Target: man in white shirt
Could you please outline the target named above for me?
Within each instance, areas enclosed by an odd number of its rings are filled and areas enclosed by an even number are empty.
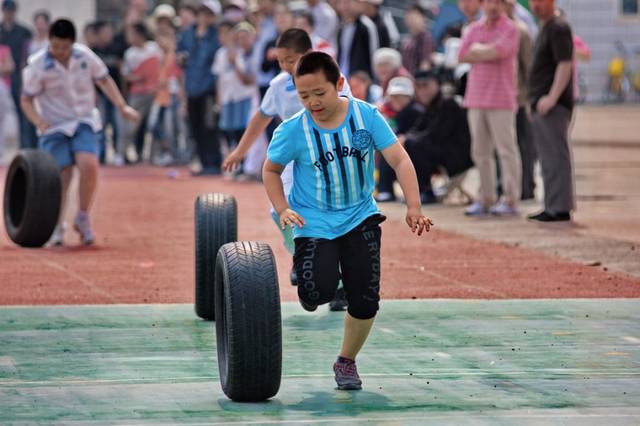
[[[27,67],[23,70],[24,81],[21,105],[25,114],[38,130],[40,148],[52,154],[60,167],[63,188],[60,221],[50,242],[55,245],[61,245],[63,241],[64,227],[63,217],[67,191],[71,180],[74,164],[80,172],[79,193],[79,210],[74,221],[74,228],[80,235],[83,245],[91,245],[95,240],[88,214],[97,187],[100,119],[96,106],[94,85],[98,86],[120,111],[124,118],[134,121],[139,120],[139,114],[127,104],[110,76],[104,63],[86,46],[75,44],[76,32],[74,24],[64,18],[53,23],[50,29],[50,46],[30,58]]]

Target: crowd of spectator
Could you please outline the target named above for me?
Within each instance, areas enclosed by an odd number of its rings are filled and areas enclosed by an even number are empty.
[[[273,0],[181,1],[177,9],[166,3],[149,10],[145,0],[129,0],[120,24],[98,20],[85,26],[82,41],[105,62],[111,76],[143,118],[139,123],[123,121],[107,97],[99,95],[97,101],[103,124],[101,162],[118,166],[145,161],[158,165],[190,164],[198,175],[220,175],[223,157],[236,146],[272,80],[282,71],[274,49],[278,35],[293,27],[309,32],[314,48],[334,56],[355,97],[377,104],[412,158],[418,174],[422,201],[429,204],[440,200],[430,184],[433,175],[461,176],[475,164],[480,174],[480,191],[466,214],[515,215],[520,200],[534,198],[534,163],[539,155],[546,190],[545,219],[564,218],[573,207],[571,162],[568,147],[559,148],[552,141],[566,144],[565,124],[573,106],[571,75],[556,77],[558,66],[563,73],[567,58],[572,61],[572,44],[563,38],[572,32],[557,12],[553,0],[530,0],[531,7],[545,25],[541,32],[531,14],[514,0],[458,0],[458,6],[465,19],[452,23],[439,40],[433,40],[430,23],[435,11],[424,9],[419,2],[408,5],[403,16],[406,33],[402,36],[382,0],[307,0],[304,5]],[[0,33],[0,99],[10,92],[19,121],[21,147],[37,147],[36,129],[20,114],[21,71],[31,54],[46,47],[50,13],[44,10],[34,13],[31,31],[16,22],[16,0],[3,0]],[[243,174],[257,178],[265,147],[278,121],[273,120],[261,142],[246,156]],[[380,159],[377,200],[395,200],[393,170]],[[8,106],[0,102],[0,117],[5,116]],[[541,146],[537,139],[545,139],[547,145]]]

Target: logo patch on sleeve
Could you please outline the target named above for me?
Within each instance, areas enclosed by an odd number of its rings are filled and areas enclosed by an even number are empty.
[[[373,141],[372,134],[368,130],[362,129],[358,129],[353,133],[352,140],[352,146],[361,151],[367,150],[371,145]]]

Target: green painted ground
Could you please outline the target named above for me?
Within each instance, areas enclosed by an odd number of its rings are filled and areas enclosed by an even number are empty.
[[[325,312],[306,314],[296,304],[284,304],[284,378],[280,392],[273,401],[261,404],[239,404],[226,400],[218,384],[213,325],[196,319],[190,305],[84,306],[35,308],[25,307],[0,307],[0,424],[34,423],[151,424],[170,423],[193,424],[237,422],[313,424],[366,422],[453,425],[538,424],[615,425],[640,424],[640,300],[558,300],[550,301],[385,301],[372,336],[358,362],[365,390],[354,393],[335,391],[331,368],[341,337],[341,315]]]

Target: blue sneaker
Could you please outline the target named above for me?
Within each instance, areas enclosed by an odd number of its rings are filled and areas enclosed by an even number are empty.
[[[500,201],[490,208],[489,211],[492,215],[501,216],[513,216],[518,214],[518,210],[503,201]]]
[[[470,206],[465,210],[464,214],[467,216],[483,216],[488,214],[489,210],[480,202],[476,201]]]

